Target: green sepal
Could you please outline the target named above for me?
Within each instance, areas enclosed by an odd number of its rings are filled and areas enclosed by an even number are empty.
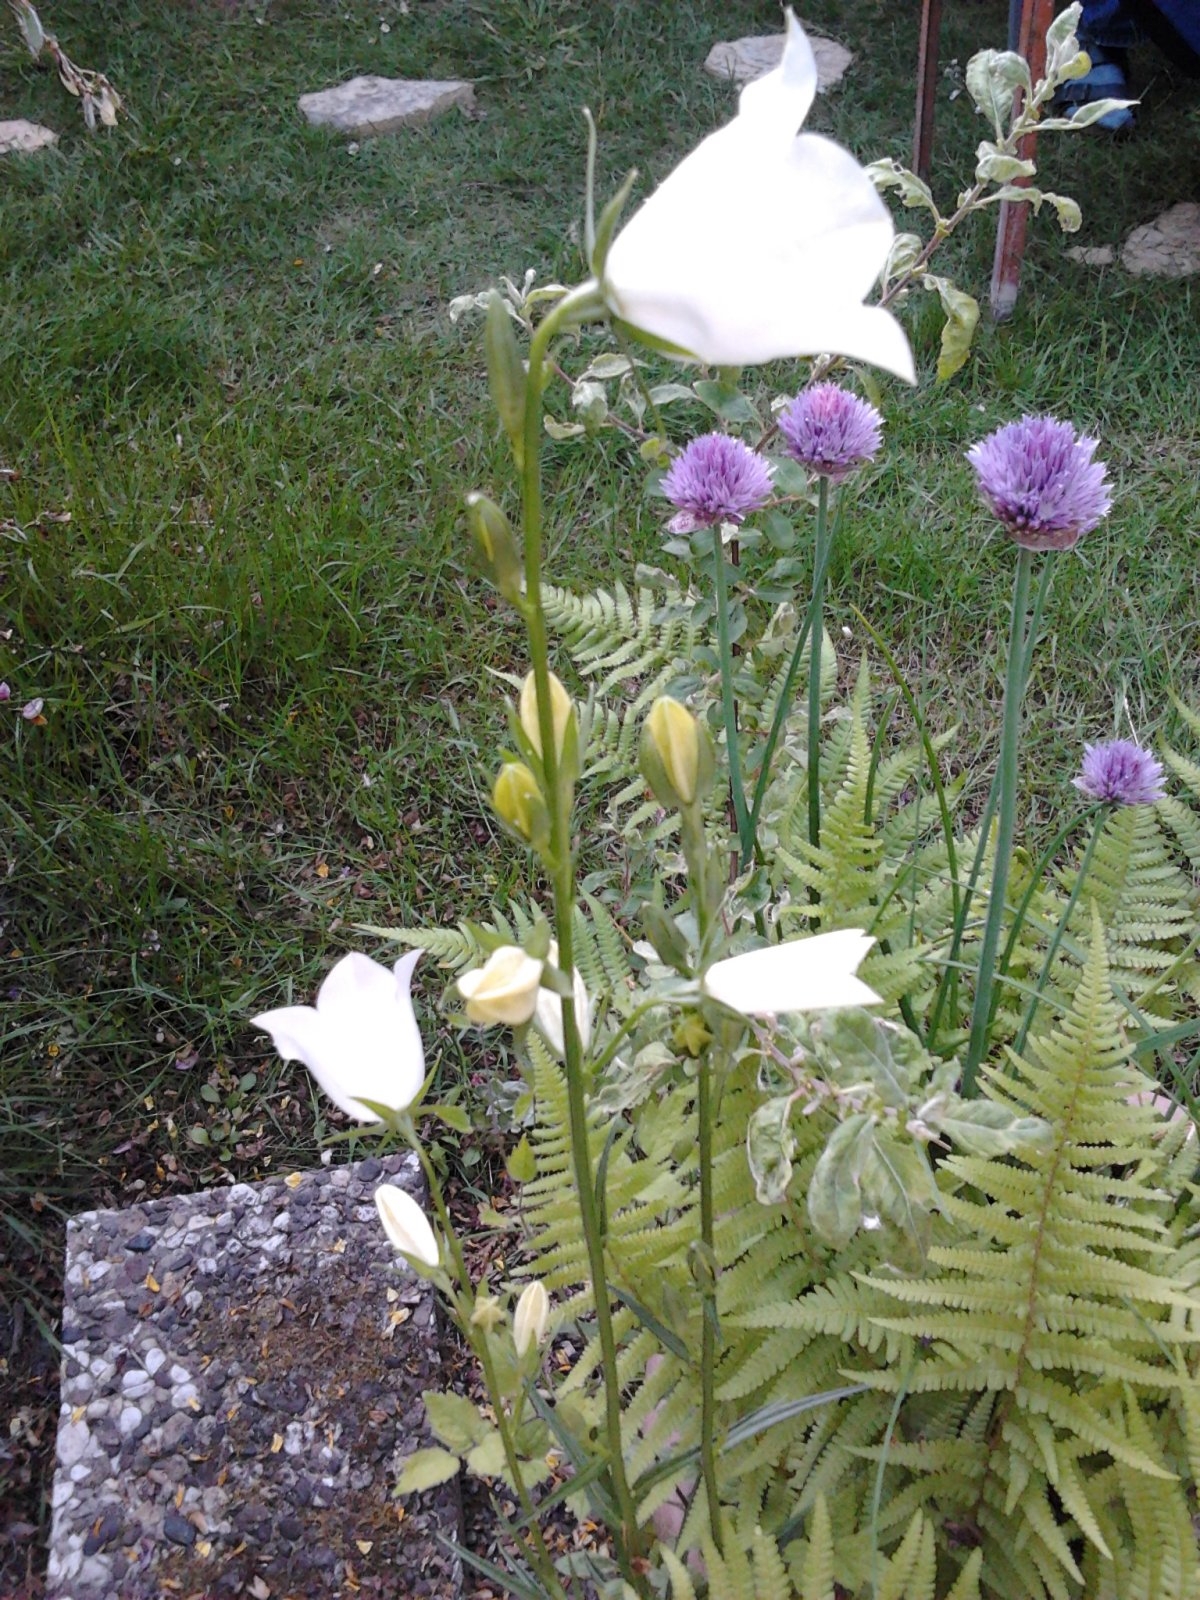
[[[498,293],[493,292],[489,297],[485,323],[485,345],[490,391],[499,416],[508,436],[518,470],[522,470],[524,458],[524,436],[528,383],[510,318]]]

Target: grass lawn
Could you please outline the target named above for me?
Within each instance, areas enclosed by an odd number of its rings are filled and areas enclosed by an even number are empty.
[[[602,192],[637,163],[645,188],[733,108],[733,92],[699,70],[715,39],[777,26],[774,0],[256,0],[46,0],[44,19],[79,63],[103,68],[128,102],[119,130],[93,138],[51,74],[33,67],[0,17],[0,117],[30,116],[62,131],[56,150],[0,164],[0,637],[3,881],[0,891],[0,1311],[9,1306],[0,1370],[0,1501],[33,1529],[46,1515],[37,1490],[57,1411],[57,1381],[29,1330],[52,1325],[62,1217],[78,1209],[313,1161],[324,1118],[300,1066],[280,1067],[246,1023],[255,1010],[307,997],[356,922],[449,922],[508,894],[525,867],[492,826],[484,792],[499,703],[488,669],[522,668],[516,631],[472,574],[458,508],[466,488],[511,488],[488,403],[477,324],[448,322],[447,300],[533,266],[542,280],[578,277],[585,103],[599,123]],[[861,606],[948,716],[972,707],[962,752],[978,762],[997,732],[977,707],[995,703],[1011,558],[973,508],[965,448],[1023,410],[1055,411],[1097,434],[1117,487],[1113,517],[1062,566],[1030,695],[1028,818],[1045,833],[1086,737],[1170,728],[1170,694],[1199,698],[1200,286],[1079,267],[1048,214],[1033,222],[1021,302],[1009,324],[982,328],[971,364],[946,386],[933,384],[939,322],[933,301],[906,310],[924,381],[914,394],[886,386],[889,451],[864,491],[832,576],[831,616]],[[1148,50],[1137,61],[1147,100],[1131,143],[1092,133],[1042,143],[1044,185],[1080,199],[1086,244],[1114,243],[1169,204],[1200,194],[1200,93]],[[659,559],[660,523],[634,454],[607,435],[599,448],[549,447],[550,578],[582,587],[631,576],[634,561]],[[867,159],[910,152],[917,7],[876,0],[810,0],[803,18],[856,51],[849,77],[811,118]],[[474,79],[479,111],[358,145],[302,122],[295,97],[359,73]],[[982,127],[959,88],[967,55],[1004,39],[1004,0],[959,1],[946,16],[935,186],[946,205],[966,182]],[[985,223],[946,253],[961,286],[985,293],[992,231]],[[504,1061],[440,1035],[444,1073],[485,1086]],[[5,1548],[0,1516],[0,1580],[35,1562],[32,1530]],[[720,248],[717,213],[697,250]],[[796,383],[783,367],[767,376],[777,392]]]

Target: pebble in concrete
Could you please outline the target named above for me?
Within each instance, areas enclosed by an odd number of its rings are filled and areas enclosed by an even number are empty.
[[[470,82],[459,80],[406,80],[367,75],[354,78],[336,87],[299,96],[298,107],[311,125],[330,126],[338,132],[364,137],[385,134],[406,126],[422,123],[457,106],[468,111],[474,107],[474,88]]]
[[[712,47],[704,64],[707,72],[714,77],[732,80],[740,86],[757,78],[778,66],[782,56],[785,35],[781,33],[762,36],[749,36],[730,41],[719,42]],[[808,31],[807,36],[815,57],[818,73],[818,92],[825,92],[837,85],[853,60],[852,53],[836,41]]]
[[[16,153],[31,153],[57,142],[58,136],[53,130],[23,119],[0,121],[0,155]]]
[[[162,1595],[320,1594],[403,1595],[453,1600],[462,1592],[459,1563],[436,1540],[457,1537],[461,1516],[455,1484],[406,1499],[401,1519],[393,1493],[397,1460],[428,1441],[420,1391],[439,1386],[440,1357],[432,1292],[392,1250],[377,1220],[373,1192],[385,1177],[423,1198],[415,1157],[397,1155],[80,1216],[68,1228],[60,1421],[46,1600],[159,1600]]]

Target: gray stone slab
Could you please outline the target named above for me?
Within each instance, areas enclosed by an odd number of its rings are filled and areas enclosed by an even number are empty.
[[[396,79],[368,75],[357,77],[333,88],[301,95],[297,105],[310,124],[328,126],[340,132],[365,137],[389,133],[402,127],[422,123],[457,106],[469,111],[474,106],[474,88],[470,82],[459,80],[418,80]]]
[[[1151,222],[1132,231],[1122,248],[1121,263],[1130,274],[1176,278],[1200,273],[1200,203],[1183,202],[1173,206]]]
[[[415,1156],[398,1155],[81,1215],[68,1224],[61,1398],[46,1600],[159,1600],[162,1595],[340,1595],[457,1597],[461,1592],[461,1563],[435,1537],[458,1538],[462,1512],[455,1484],[397,1503],[393,1494],[397,1458],[428,1442],[420,1393],[439,1384],[440,1359],[432,1291],[392,1250],[377,1219],[373,1191],[385,1177],[423,1198]]]
[[[734,80],[739,86],[752,81],[778,66],[782,56],[785,34],[780,33],[762,36],[749,36],[729,41],[720,41],[713,46],[704,64],[706,72],[715,77]],[[853,60],[852,52],[832,39],[805,30],[815,58],[818,72],[818,92],[826,92],[839,83]]]
[[[0,121],[0,155],[16,153],[31,153],[56,143],[58,139],[57,133],[47,127],[22,119]]]

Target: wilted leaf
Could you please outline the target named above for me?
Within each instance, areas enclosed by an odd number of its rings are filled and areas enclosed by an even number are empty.
[[[965,363],[969,355],[981,310],[974,298],[959,289],[947,279],[927,274],[924,280],[925,287],[938,293],[947,319],[943,327],[937,373],[938,381],[945,381],[956,373]]]
[[[861,1173],[874,1145],[875,1119],[867,1113],[855,1113],[835,1129],[813,1173],[808,1192],[808,1208],[813,1227],[824,1240],[835,1247],[845,1246],[862,1222]]]
[[[439,1448],[428,1448],[416,1452],[404,1461],[397,1479],[396,1494],[407,1494],[432,1488],[448,1481],[456,1475],[460,1467],[459,1458],[447,1451]]]
[[[915,174],[894,160],[889,159],[872,163],[865,169],[868,177],[879,191],[895,189],[899,194],[902,202],[906,207],[928,209],[936,218],[938,210],[928,185]]]
[[[1019,1116],[1002,1105],[981,1099],[968,1101],[955,1100],[935,1118],[937,1126],[959,1149],[976,1156],[996,1156],[1046,1144],[1053,1135],[1049,1124],[1039,1118]]]
[[[762,1205],[778,1204],[784,1197],[793,1172],[792,1160],[796,1143],[790,1128],[792,1096],[785,1096],[772,1099],[759,1106],[750,1118],[747,1130],[747,1151],[749,1166],[755,1182],[757,1199]]]
[[[451,1450],[462,1455],[482,1441],[492,1429],[469,1399],[454,1393],[427,1390],[422,1396],[429,1424],[440,1441]]]
[[[969,60],[965,76],[967,88],[979,112],[991,122],[998,139],[1002,139],[1012,115],[1014,91],[1021,87],[1027,95],[1033,94],[1028,66],[1022,57],[1014,52],[989,50],[979,52]]]

